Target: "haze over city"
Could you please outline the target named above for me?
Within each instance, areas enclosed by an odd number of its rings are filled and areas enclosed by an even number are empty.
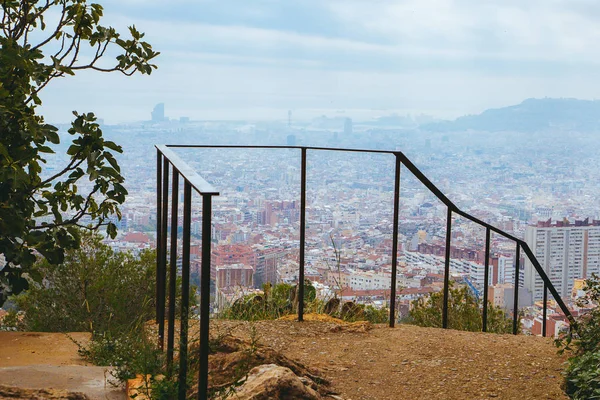
[[[291,108],[297,119],[307,119],[323,114],[341,114],[354,118],[365,118],[392,113],[428,114],[441,118],[450,118],[517,103],[529,97],[567,97],[594,99],[598,94],[600,56],[594,50],[600,38],[596,17],[600,14],[600,5],[586,1],[473,2],[469,1],[315,1],[290,2],[280,1],[110,1],[101,2],[105,7],[104,22],[122,29],[133,23],[162,55],[156,60],[161,67],[151,76],[125,77],[84,72],[74,78],[58,80],[44,93],[44,114],[50,121],[67,122],[73,109],[81,111],[93,110],[108,123],[145,120],[154,104],[166,101],[172,114],[207,120],[280,119]]]

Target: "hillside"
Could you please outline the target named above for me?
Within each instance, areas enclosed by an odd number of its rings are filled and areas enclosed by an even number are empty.
[[[382,325],[372,327],[367,324],[338,324],[331,322],[307,321],[300,323],[293,321],[268,321],[250,322],[214,320],[211,324],[211,337],[250,340],[253,330],[259,346],[307,367],[331,383],[327,391],[336,395],[322,397],[349,400],[387,399],[567,399],[560,387],[563,358],[558,356],[550,338],[475,333],[402,325],[392,329]],[[64,374],[74,368],[90,369],[77,360],[76,347],[62,334],[0,333],[0,385],[17,385],[13,377],[15,366],[25,364],[20,371],[20,381],[25,383],[24,377],[29,376],[26,387],[65,389],[83,391],[82,386],[73,385],[72,379],[62,385],[56,374],[40,374],[41,364],[51,366]],[[225,372],[213,368],[210,373],[212,381]],[[192,326],[192,338],[197,330]],[[62,351],[47,351],[61,347]],[[66,349],[71,349],[72,354],[65,354]]]
[[[460,117],[453,121],[446,121],[429,124],[421,125],[420,130],[436,132],[446,132],[472,130],[493,132],[502,131],[534,132],[551,128],[569,129],[587,131],[600,129],[600,101],[595,101],[562,98],[558,99],[545,98],[543,99],[528,99],[517,105],[494,109],[489,109],[477,115],[469,115]]]
[[[318,369],[332,384],[332,389],[344,400],[397,399],[522,399],[568,399],[561,389],[563,359],[559,357],[551,339],[538,337],[489,334],[400,325],[392,329],[379,324],[368,331],[321,322],[262,321],[254,323],[261,343],[283,353],[289,358]],[[247,337],[251,323],[234,321],[216,321],[211,328],[220,332],[230,331],[236,336]]]

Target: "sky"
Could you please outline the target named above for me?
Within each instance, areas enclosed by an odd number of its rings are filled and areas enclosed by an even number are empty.
[[[104,8],[103,25],[111,25],[123,32],[130,24],[146,34],[145,39],[161,54],[156,60],[159,69],[149,76],[127,77],[90,71],[53,82],[43,93],[43,113],[50,122],[65,122],[71,119],[71,111],[93,111],[108,123],[148,120],[154,104],[164,102],[167,117],[217,120],[226,119],[287,119],[287,110],[292,110],[295,119],[308,119],[322,114],[347,116],[360,120],[393,113],[427,114],[442,118],[449,118],[518,103],[527,98],[562,97],[593,99],[600,93],[600,3],[596,0],[455,0],[188,0],[99,0]]]

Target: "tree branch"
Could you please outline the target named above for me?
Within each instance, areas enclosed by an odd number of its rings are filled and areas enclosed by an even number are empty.
[[[66,1],[63,1],[62,6],[63,6],[62,10],[61,17],[57,25],[52,34],[40,43],[33,47],[32,46],[32,50],[37,50],[45,45],[55,38],[56,34],[62,30],[62,29],[66,24],[65,18],[67,9],[66,5]]]
[[[75,225],[86,215],[90,215],[87,211],[88,207],[89,209],[90,202],[93,196],[101,188],[97,185],[87,196],[86,201],[83,208],[76,213],[73,217],[69,219],[59,223],[40,225],[33,226],[31,229],[36,229],[34,230],[43,229],[48,229],[57,227],[62,226],[71,225]]]
[[[85,161],[85,159],[77,160],[77,156],[81,153],[80,152],[79,150],[72,158],[71,162],[61,171],[40,183],[40,185],[36,187],[34,191],[35,191],[42,187],[51,182],[55,179],[61,176],[70,171],[74,170]]]

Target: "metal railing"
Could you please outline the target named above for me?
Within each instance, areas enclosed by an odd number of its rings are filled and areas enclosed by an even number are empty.
[[[200,331],[198,399],[206,399],[208,386],[209,320],[212,197],[220,194],[169,148],[298,149],[301,153],[300,222],[298,300],[298,321],[304,321],[304,296],[305,258],[307,151],[326,151],[360,153],[387,154],[395,157],[395,179],[394,183],[391,282],[389,327],[394,327],[396,319],[396,289],[401,166],[406,168],[447,207],[447,218],[443,292],[442,327],[448,329],[448,309],[449,299],[452,220],[454,213],[486,228],[483,307],[482,314],[482,331],[487,332],[490,243],[491,232],[497,233],[516,244],[513,309],[513,335],[518,333],[519,274],[521,249],[528,258],[544,283],[542,334],[546,337],[546,326],[548,295],[549,290],[573,328],[576,322],[527,243],[461,210],[453,203],[401,152],[395,151],[331,148],[300,146],[191,145],[156,145],[157,151],[157,260],[156,313],[158,324],[159,347],[164,350],[165,313],[166,293],[169,166],[172,166],[170,255],[169,264],[169,297],[167,329],[167,365],[169,369],[173,366],[177,257],[177,245],[179,176],[184,180],[183,212],[182,279],[179,353],[179,399],[185,399],[187,373],[190,259],[190,236],[192,189],[202,196],[202,246],[200,284]]]

